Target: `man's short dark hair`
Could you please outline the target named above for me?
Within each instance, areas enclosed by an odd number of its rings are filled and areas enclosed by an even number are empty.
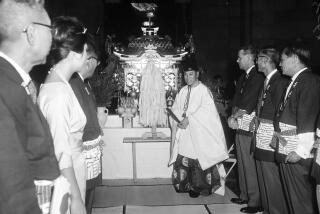
[[[256,47],[254,45],[250,44],[246,45],[245,45],[239,48],[241,49],[238,50],[243,50],[244,54],[248,54],[252,55],[253,61],[256,57],[257,53]]]
[[[96,55],[99,59],[100,54],[99,50],[97,46],[97,44],[95,38],[92,34],[88,33],[87,34],[87,50],[88,54]]]
[[[270,59],[270,61],[275,67],[279,65],[280,59],[280,54],[279,52],[275,47],[271,46],[267,46],[260,49],[259,54],[268,56]]]
[[[290,57],[294,55],[296,55],[301,63],[306,66],[308,66],[310,65],[311,57],[310,50],[305,42],[296,42],[296,43],[289,45],[284,48],[282,52],[283,54]]]

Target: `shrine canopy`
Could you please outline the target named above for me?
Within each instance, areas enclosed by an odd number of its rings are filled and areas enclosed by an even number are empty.
[[[164,37],[160,37],[157,33],[160,27],[152,27],[153,23],[150,21],[148,21],[143,23],[142,29],[143,35],[132,40],[126,48],[122,49],[115,49],[114,54],[119,57],[125,72],[125,82],[124,91],[131,92],[131,91],[138,92],[140,91],[139,87],[140,82],[141,74],[143,70],[146,66],[148,61],[152,60],[158,68],[160,68],[166,91],[171,90],[177,90],[177,79],[178,69],[177,65],[187,53],[184,49],[180,47],[176,48],[172,45],[171,40],[168,36]]]
[[[124,91],[130,94],[139,94],[139,120],[142,125],[146,127],[167,127],[168,122],[166,113],[167,103],[166,92],[171,91],[177,91],[178,87],[178,67],[177,65],[187,53],[183,48],[177,48],[173,47],[170,37],[162,37],[158,36],[159,27],[155,27],[151,19],[154,15],[156,4],[134,4],[133,6],[140,9],[145,12],[149,20],[144,22],[143,23],[141,28],[143,35],[130,41],[128,47],[123,49],[115,49],[114,54],[119,57],[121,63],[124,71]]]

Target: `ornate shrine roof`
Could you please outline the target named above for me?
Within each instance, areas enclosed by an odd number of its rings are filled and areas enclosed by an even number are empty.
[[[145,36],[138,37],[132,40],[127,47],[121,50],[117,50],[115,51],[123,55],[134,55],[138,56],[142,55],[145,51],[147,49],[152,49],[156,50],[159,54],[160,55],[178,55],[186,51],[179,49],[181,48],[175,48],[172,44],[170,38],[162,37],[161,37],[157,35],[143,35]]]
[[[171,42],[171,38],[168,36],[163,37],[156,35],[160,27],[155,27],[151,19],[154,15],[155,8],[158,6],[146,4],[151,7],[145,8],[145,4],[140,5],[140,4],[133,3],[132,5],[137,9],[145,12],[149,20],[144,22],[141,28],[143,35],[139,37],[134,38],[133,40],[129,42],[128,47],[113,50],[115,54],[120,57],[120,59],[125,61],[129,60],[133,60],[142,57],[147,57],[150,55],[146,52],[154,54],[156,52],[158,58],[163,58],[167,60],[173,59],[174,61],[181,60],[183,56],[187,54],[187,51],[180,47],[174,47]]]

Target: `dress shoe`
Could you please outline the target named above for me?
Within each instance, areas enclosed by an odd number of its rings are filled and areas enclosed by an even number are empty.
[[[239,198],[231,198],[231,202],[237,204],[241,204],[239,205],[243,204],[247,204],[247,201],[245,200],[243,200]]]
[[[246,213],[254,213],[261,212],[264,210],[260,207],[251,207],[247,206],[249,207],[244,207],[240,209],[241,212]]]
[[[191,198],[195,198],[199,197],[200,193],[198,192],[196,192],[192,190],[189,191],[189,195]]]

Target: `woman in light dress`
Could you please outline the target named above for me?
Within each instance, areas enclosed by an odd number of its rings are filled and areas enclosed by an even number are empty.
[[[40,108],[47,120],[54,140],[55,153],[59,163],[61,174],[67,181],[70,187],[69,198],[67,194],[61,199],[62,203],[57,205],[54,201],[51,206],[58,206],[59,213],[86,214],[85,204],[86,176],[86,170],[85,159],[82,153],[82,140],[83,130],[86,123],[86,117],[71,87],[68,82],[73,73],[80,69],[87,60],[87,56],[86,51],[87,47],[86,43],[87,41],[86,30],[82,24],[76,18],[62,16],[53,19],[53,38],[51,50],[48,57],[48,62],[52,65],[44,84],[41,86],[38,101]]]

